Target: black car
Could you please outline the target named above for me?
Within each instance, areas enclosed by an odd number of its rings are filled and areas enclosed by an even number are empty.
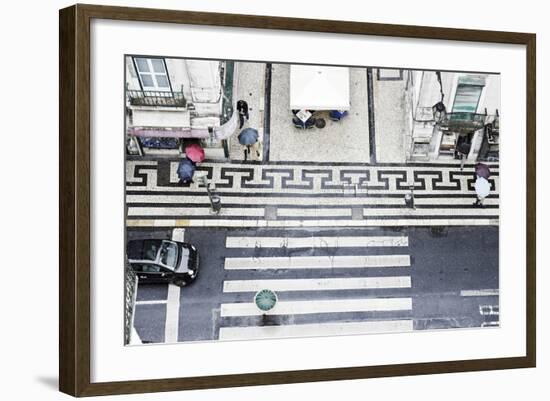
[[[143,283],[172,283],[181,286],[191,283],[197,276],[199,268],[199,255],[197,249],[189,243],[158,239],[140,239],[138,240],[130,240],[127,244],[127,254],[130,265],[139,278],[139,281]]]

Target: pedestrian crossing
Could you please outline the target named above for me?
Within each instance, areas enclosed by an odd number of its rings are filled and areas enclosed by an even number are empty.
[[[225,278],[223,285],[223,302],[220,307],[218,338],[222,340],[234,340],[344,335],[412,331],[413,327],[412,312],[413,308],[411,270],[411,259],[408,253],[409,237],[402,235],[385,236],[313,235],[291,234],[284,232],[288,235],[259,237],[231,236],[226,237],[226,248],[229,254],[224,260]],[[267,312],[260,311],[254,303],[254,295],[263,288],[276,292],[278,301],[274,308]],[[338,251],[336,255],[325,255],[327,250]],[[279,256],[281,252],[290,252],[292,256]]]
[[[294,325],[274,326],[224,327],[220,328],[219,335],[219,340],[247,340],[273,338],[287,338],[344,335],[357,335],[373,333],[406,332],[413,330],[413,324],[412,320],[404,319],[400,320],[374,321],[344,323],[306,324]]]

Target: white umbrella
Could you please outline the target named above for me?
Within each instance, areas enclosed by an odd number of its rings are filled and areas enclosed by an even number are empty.
[[[487,179],[478,176],[478,177],[475,183],[475,191],[479,198],[484,198],[488,196],[490,192],[491,186]]]
[[[350,75],[348,67],[335,67],[303,65],[291,65],[290,70],[290,109],[332,110],[350,110]]]

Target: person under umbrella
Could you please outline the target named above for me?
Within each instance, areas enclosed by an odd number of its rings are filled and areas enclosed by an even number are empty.
[[[203,148],[198,144],[194,143],[189,145],[185,148],[185,151],[186,157],[195,163],[199,163],[205,160],[205,153]]]
[[[477,199],[473,204],[474,206],[483,207],[483,203],[484,199],[488,196],[491,188],[491,186],[487,179],[478,175],[474,187],[475,185],[476,196],[477,194]]]
[[[247,157],[250,153],[250,149],[252,145],[256,144],[258,141],[259,135],[257,130],[252,128],[247,128],[242,130],[238,136],[239,143],[246,147],[244,154],[245,155],[244,159],[246,162]],[[259,152],[260,151],[256,150],[258,158],[259,156]]]
[[[196,167],[195,163],[190,159],[186,157],[181,160],[178,166],[177,173],[180,180],[180,183],[185,184],[193,182],[193,177]]]

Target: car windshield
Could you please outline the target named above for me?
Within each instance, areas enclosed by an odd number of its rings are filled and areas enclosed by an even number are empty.
[[[160,263],[166,266],[171,268],[175,268],[177,264],[178,256],[178,248],[176,244],[172,242],[167,241],[163,241],[161,246],[160,253]]]

